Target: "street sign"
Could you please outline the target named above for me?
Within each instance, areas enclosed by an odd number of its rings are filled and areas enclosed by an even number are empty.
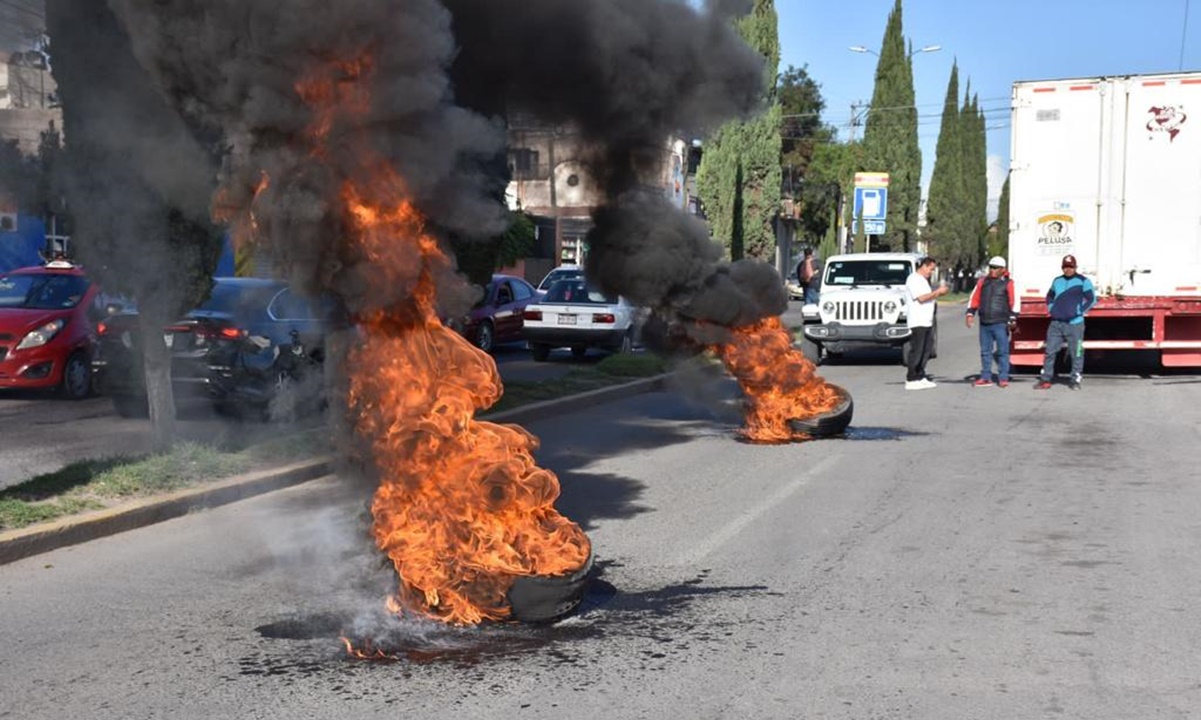
[[[888,187],[890,178],[888,173],[876,173],[856,172],[852,213],[852,233],[858,232],[858,221],[861,217],[864,222],[864,233],[870,235],[885,234],[886,228]]]

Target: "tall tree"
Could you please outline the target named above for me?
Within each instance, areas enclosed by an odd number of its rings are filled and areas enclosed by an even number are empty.
[[[781,146],[781,110],[775,96],[776,75],[779,61],[778,22],[773,0],[755,0],[749,13],[735,20],[735,27],[749,45],[762,53],[765,62],[764,89],[765,111],[759,116],[746,120],[727,123],[706,140],[697,178],[697,187],[714,236],[725,245],[731,259],[752,258],[771,260],[775,249],[775,219],[779,208],[782,179],[780,160]]]
[[[923,232],[931,253],[936,255],[948,267],[957,267],[961,261],[961,250],[966,212],[963,206],[966,194],[964,186],[962,135],[959,104],[958,69],[956,61],[952,67],[948,83],[937,144],[934,168],[929,187],[927,211],[927,224]]]
[[[1009,237],[1010,215],[1009,207],[1010,187],[1010,177],[1008,173],[1002,186],[998,206],[998,212],[996,224],[997,231],[993,239],[993,245],[989,251],[991,255],[1000,255],[1008,258],[1009,250]]]
[[[914,245],[920,199],[921,154],[918,142],[917,122],[911,56],[903,34],[901,0],[896,0],[889,16],[879,55],[870,112],[867,117],[864,140],[864,170],[890,173],[885,242],[893,249],[911,250]]]
[[[960,129],[962,141],[962,163],[965,217],[963,227],[965,245],[962,256],[964,270],[971,270],[983,262],[987,243],[987,197],[988,193],[986,135],[984,118],[979,109],[978,95],[968,95],[965,99],[960,115]]]
[[[170,354],[163,339],[163,327],[208,298],[221,246],[221,236],[207,219],[217,168],[213,138],[205,141],[168,106],[135,59],[128,36],[106,3],[81,3],[74,0],[50,0],[46,5],[47,27],[55,42],[54,73],[62,100],[66,143],[63,155],[64,192],[75,220],[74,245],[92,278],[109,291],[132,297],[139,307],[138,334],[155,449],[165,450],[175,438],[175,407],[170,378]]]
[[[832,144],[837,134],[834,128],[822,122],[820,116],[826,105],[819,85],[808,73],[807,66],[799,68],[790,66],[780,75],[777,92],[783,120],[781,125],[782,147],[781,163],[784,180],[784,195],[792,200],[799,208],[801,234],[806,244],[816,245],[822,242],[832,225],[840,194],[836,178],[815,176],[810,171],[817,155]]]

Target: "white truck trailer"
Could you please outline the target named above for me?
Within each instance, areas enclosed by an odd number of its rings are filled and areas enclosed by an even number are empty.
[[[1159,353],[1164,367],[1201,367],[1201,72],[1014,83],[1012,102],[1009,256],[1015,288],[1021,295],[1021,314],[1011,339],[1013,364],[1029,366],[1042,364],[1045,333],[1049,323],[1045,296],[1066,254],[1077,257],[1078,271],[1092,280],[1099,300],[1086,319],[1085,350],[1140,350]]]

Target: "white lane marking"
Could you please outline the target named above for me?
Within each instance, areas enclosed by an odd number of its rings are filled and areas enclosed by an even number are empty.
[[[755,505],[744,511],[717,531],[693,546],[688,553],[680,558],[679,564],[695,564],[737,536],[749,525],[796,493],[839,458],[835,455],[830,455],[810,467],[808,471],[782,486]]]

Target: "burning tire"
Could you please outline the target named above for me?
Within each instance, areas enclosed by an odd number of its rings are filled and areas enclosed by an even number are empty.
[[[584,565],[570,575],[550,576],[524,576],[516,579],[508,593],[513,619],[525,623],[547,623],[555,621],[569,614],[577,608],[584,598],[594,559],[590,554]]]
[[[833,408],[810,418],[789,420],[789,424],[794,431],[801,432],[815,438],[830,437],[844,434],[851,421],[853,414],[853,400],[849,393],[842,387],[832,384],[829,386],[840,395],[840,402]]]

